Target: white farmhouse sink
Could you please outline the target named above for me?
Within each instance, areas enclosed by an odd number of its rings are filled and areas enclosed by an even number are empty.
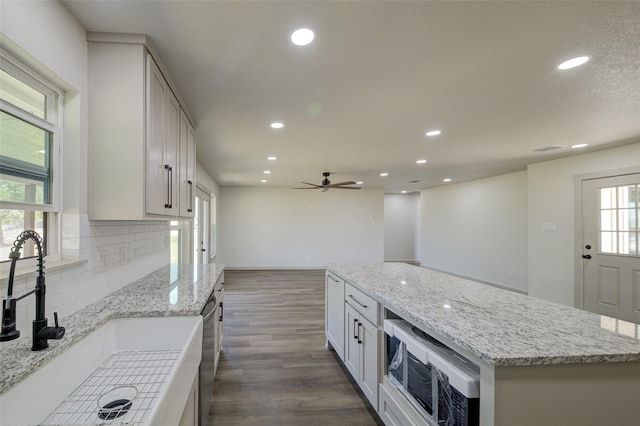
[[[160,386],[153,404],[147,411],[141,423],[157,425],[175,425],[179,422],[200,364],[202,337],[202,316],[187,317],[158,317],[113,319],[94,331],[1,396],[0,424],[5,426],[39,425],[89,377],[117,354],[132,351],[173,351],[175,360]],[[96,423],[105,422],[98,417],[98,405],[95,401]]]

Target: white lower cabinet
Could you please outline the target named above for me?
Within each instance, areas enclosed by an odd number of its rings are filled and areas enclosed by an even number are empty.
[[[380,331],[378,327],[365,318],[366,317],[348,303],[345,303],[345,346],[344,363],[347,368],[375,410],[378,411],[378,395],[379,373],[378,358],[380,339]]]
[[[344,307],[345,303],[344,285],[344,281],[331,273],[327,273],[326,278],[326,291],[325,296],[326,308],[325,312],[326,338],[336,352],[340,359],[344,360],[345,326],[345,311]]]
[[[198,426],[198,404],[199,398],[198,391],[199,377],[197,373],[196,375],[190,391],[189,396],[184,409],[179,425],[182,426]]]
[[[224,272],[220,280],[216,285],[214,291],[216,292],[217,302],[218,303],[215,330],[214,335],[215,333],[214,350],[215,357],[214,368],[214,376],[219,363],[220,358],[220,354],[222,350],[223,330],[223,323],[224,309],[223,305],[224,293]]]

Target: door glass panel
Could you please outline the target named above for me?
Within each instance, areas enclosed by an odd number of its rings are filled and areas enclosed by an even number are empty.
[[[639,231],[637,222],[639,207],[639,184],[600,188],[600,253],[636,256],[639,255],[638,244]]]
[[[615,210],[601,210],[601,231],[616,231]]]
[[[615,187],[611,188],[601,188],[601,209],[608,209],[616,207],[616,200]]]
[[[635,231],[635,209],[620,209],[618,216],[618,229],[622,231]]]
[[[636,186],[619,186],[618,189],[618,208],[634,208],[636,200]]]

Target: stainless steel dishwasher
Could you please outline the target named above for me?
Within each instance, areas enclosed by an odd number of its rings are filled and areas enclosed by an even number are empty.
[[[217,333],[216,328],[218,324],[217,318],[219,309],[216,296],[214,291],[207,301],[201,313],[203,320],[203,332],[202,357],[199,372],[199,424],[202,426],[207,426],[207,418],[209,413],[214,384]]]

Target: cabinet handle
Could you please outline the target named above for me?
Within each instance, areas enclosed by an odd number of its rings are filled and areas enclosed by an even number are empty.
[[[337,283],[340,281],[336,279],[332,276],[330,275],[329,275],[327,276],[333,281]]]
[[[358,321],[358,344],[362,344],[363,343],[360,337],[360,328],[362,325],[362,323]]]
[[[223,320],[223,302],[221,301],[219,305],[220,309],[220,315],[219,319],[221,323]]]
[[[189,205],[190,207],[186,210],[190,213],[193,212],[193,183],[191,180],[187,180],[187,185],[188,183],[190,191],[189,200]]]
[[[166,164],[165,163],[164,168],[167,172],[167,201],[169,201],[165,204],[165,208],[172,208],[172,168],[170,165]]]
[[[357,329],[358,320],[356,319],[354,319],[354,329],[353,327],[354,333],[354,337],[352,337],[356,340],[359,340],[359,338],[357,334],[356,327]]]
[[[368,306],[363,304],[354,297],[353,295],[349,294],[349,298],[350,298],[362,307],[366,309],[367,307],[368,309]]]

